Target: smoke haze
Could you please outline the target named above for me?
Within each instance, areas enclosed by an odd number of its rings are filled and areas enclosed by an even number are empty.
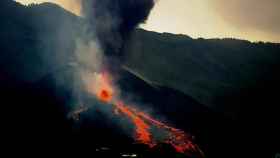
[[[231,0],[227,1],[223,0],[214,0],[211,4],[217,14],[224,19],[224,21],[244,32],[252,31],[259,32],[274,39],[275,41],[279,41],[280,29],[280,1],[278,0],[245,0],[247,1],[239,0]]]
[[[121,50],[123,46],[125,40],[131,31],[141,23],[145,22],[150,12],[154,5],[154,0],[104,0],[100,1],[96,0],[82,0],[81,5],[82,3],[82,13],[87,20],[89,21],[90,29],[94,31],[96,36],[105,52],[106,55],[118,56],[122,54]]]
[[[143,28],[159,32],[169,32],[189,35],[193,37],[197,37],[214,38],[218,37],[220,38],[229,37],[246,39],[254,41],[270,41],[279,42],[279,24],[280,26],[279,18],[280,14],[279,13],[280,5],[278,0],[248,0],[246,1],[238,0],[173,0],[160,0],[149,18],[146,25],[142,26]],[[38,3],[47,1],[56,3],[73,12],[79,15],[81,14],[81,9],[80,0],[16,0],[18,1],[27,4],[34,2]],[[169,11],[171,7],[173,11]]]

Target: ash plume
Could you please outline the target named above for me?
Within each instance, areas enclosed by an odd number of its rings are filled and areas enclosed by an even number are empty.
[[[76,99],[79,105],[78,107],[83,107],[84,103],[82,93],[88,87],[86,83],[85,76],[90,76],[94,79],[91,74],[98,73],[102,73],[104,70],[109,72],[113,76],[116,81],[119,77],[119,71],[121,68],[122,59],[124,55],[123,47],[131,32],[141,23],[145,22],[151,10],[155,4],[155,0],[78,0],[80,4],[81,8],[82,21],[79,25],[79,29],[75,30],[77,33],[75,53],[72,64],[70,65],[76,65],[78,70],[75,73],[77,82],[82,84],[75,89],[77,95]]]
[[[145,22],[149,14],[155,3],[155,0],[81,0],[82,9],[82,13],[89,23],[89,29],[95,33],[94,35],[97,39],[101,46],[104,51],[104,53],[107,57],[107,59],[111,57],[118,57],[119,60],[123,55],[123,51],[122,51],[124,44],[132,30],[136,28],[139,24]]]

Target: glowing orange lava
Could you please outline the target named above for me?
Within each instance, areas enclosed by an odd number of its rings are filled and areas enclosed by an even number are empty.
[[[99,92],[101,93],[98,93],[98,97],[101,101],[106,102],[110,102],[112,99],[112,94],[110,93],[111,92],[105,89],[103,89]]]
[[[100,100],[103,102],[109,103],[110,102],[113,100],[114,90],[113,86],[112,85],[111,80],[108,74],[106,73],[95,73],[85,72],[82,76],[82,78],[85,84],[87,91],[91,94],[95,96]]]
[[[179,129],[174,128],[163,123],[153,118],[149,115],[131,106],[126,105],[115,93],[114,86],[112,85],[112,81],[108,73],[102,73],[94,75],[95,79],[87,79],[86,82],[89,92],[96,96],[99,100],[103,102],[112,104],[114,107],[114,113],[119,116],[122,114],[126,116],[133,123],[135,127],[135,139],[138,143],[142,143],[147,145],[153,147],[159,143],[166,143],[171,145],[175,148],[177,152],[183,153],[191,155],[192,154],[197,153],[198,157],[204,157],[202,152],[197,145],[192,143],[192,138],[183,131]],[[162,134],[160,135],[165,135],[164,140],[156,140],[154,136],[158,133],[151,132],[151,127],[157,128]]]
[[[136,127],[136,139],[138,142],[152,146],[153,146],[151,138],[151,133],[149,131],[150,128],[148,124],[143,121],[138,115],[134,113],[126,106],[121,102],[118,102],[115,104],[117,109],[124,114],[125,114],[132,120]]]
[[[200,151],[199,147],[195,145],[191,142],[191,138],[183,131],[182,130],[171,127],[161,122],[154,119],[150,116],[142,112],[137,112],[137,110],[135,109],[133,109],[136,113],[144,119],[146,120],[155,126],[161,129],[165,129],[168,133],[167,139],[164,141],[169,144],[170,144],[179,152],[183,153],[189,151],[198,151],[201,153],[203,152],[201,151]]]

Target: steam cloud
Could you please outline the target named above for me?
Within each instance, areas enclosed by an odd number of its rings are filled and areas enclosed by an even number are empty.
[[[203,155],[197,145],[193,144],[189,135],[180,130],[167,125],[159,121],[137,108],[138,104],[131,103],[129,99],[130,95],[126,93],[126,97],[122,98],[121,90],[116,81],[115,71],[112,67],[120,69],[120,65],[116,65],[111,59],[118,59],[122,56],[123,46],[129,35],[140,23],[145,21],[154,5],[154,0],[98,0],[82,0],[81,3],[83,7],[84,18],[76,25],[71,21],[61,21],[65,18],[58,19],[62,22],[54,37],[59,41],[57,44],[57,52],[62,52],[58,50],[65,50],[67,47],[64,42],[68,39],[75,38],[75,47],[69,50],[75,50],[73,57],[66,58],[69,54],[59,53],[58,59],[53,61],[53,66],[61,62],[66,63],[67,68],[71,67],[71,76],[68,71],[60,71],[55,74],[55,84],[66,89],[70,97],[67,97],[68,107],[66,109],[68,118],[75,120],[82,126],[88,127],[88,121],[83,121],[84,118],[88,119],[103,131],[112,126],[112,133],[124,132],[133,137],[137,143],[145,144],[151,148],[158,144],[163,142],[168,143],[178,152],[188,154],[196,153]],[[109,58],[109,63],[103,63]],[[49,38],[42,37],[49,42]],[[115,123],[107,123],[108,120]],[[130,125],[135,127],[131,130]],[[74,32],[72,36],[70,32]]]
[[[132,31],[141,23],[145,22],[151,10],[155,4],[155,0],[80,0],[81,6],[81,12],[83,16],[84,22],[81,27],[82,32],[79,32],[79,36],[76,41],[75,61],[79,65],[85,68],[81,68],[90,70],[81,70],[78,72],[78,76],[86,76],[85,72],[89,71],[98,72],[102,71],[102,69],[106,69],[106,71],[110,71],[116,77],[122,61],[123,55],[124,57],[123,50],[125,43]]]
[[[83,22],[79,30],[78,36],[76,40],[76,47],[74,61],[79,68],[76,73],[78,82],[82,82],[80,87],[78,86],[76,91],[80,94],[87,88],[87,80],[84,78],[92,76],[92,73],[100,73],[104,69],[112,74],[116,78],[118,71],[120,68],[122,58],[124,54],[123,48],[127,39],[133,30],[141,23],[145,22],[151,10],[155,4],[155,0],[79,0],[81,7],[81,13],[83,17]],[[78,94],[77,99],[80,104],[84,104],[82,99]]]
[[[91,106],[92,103],[88,104],[87,96],[83,96],[84,92],[95,92],[99,86],[109,87],[100,82],[96,83],[99,79],[100,74],[102,74],[103,70],[108,71],[116,80],[118,71],[121,67],[120,66],[123,55],[123,48],[127,39],[133,30],[141,23],[145,22],[149,14],[155,3],[155,0],[81,0],[81,13],[83,17],[83,21],[81,24],[76,41],[76,48],[74,60],[75,65],[77,65],[78,69],[75,73],[78,86],[74,87],[73,91],[76,92],[75,104],[72,112],[68,115],[73,118],[81,113],[86,109],[85,111],[90,108],[97,108],[111,117],[112,112],[106,112],[106,106]],[[119,89],[114,86],[114,99],[118,98]],[[91,93],[97,96],[100,94]]]
[[[82,13],[88,21],[91,29],[95,32],[95,36],[99,42],[104,51],[105,55],[109,56],[115,56],[122,57],[122,49],[125,41],[133,29],[138,26],[138,24],[145,22],[149,14],[155,3],[155,0],[81,0],[82,9]]]

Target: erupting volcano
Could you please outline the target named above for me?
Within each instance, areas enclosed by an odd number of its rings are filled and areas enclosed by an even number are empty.
[[[134,133],[133,135],[137,143],[145,144],[152,148],[156,146],[160,143],[165,143],[173,146],[177,152],[184,153],[188,155],[196,155],[196,157],[202,157],[204,155],[197,145],[192,142],[192,137],[181,130],[172,127],[155,119],[138,108],[139,106],[128,104],[125,99],[122,98],[120,94],[121,89],[117,87],[117,83],[114,79],[120,70],[123,57],[125,52],[123,49],[129,36],[136,27],[147,19],[151,10],[155,4],[155,0],[104,0],[100,1],[96,0],[82,0],[82,11],[88,21],[89,27],[93,32],[94,39],[98,39],[98,44],[102,49],[104,57],[101,66],[102,68],[107,67],[101,71],[92,73],[87,71],[81,75],[82,78],[85,84],[86,91],[104,104],[97,104],[112,108],[112,115],[123,118],[133,125]]]
[[[95,73],[88,76],[85,81],[86,88],[89,93],[94,96],[100,101],[104,103],[102,106],[110,106],[114,109],[113,115],[117,115],[119,117],[124,117],[129,120],[134,127],[134,137],[137,143],[145,144],[151,148],[155,147],[158,143],[165,143],[171,145],[175,148],[177,152],[184,153],[187,155],[198,155],[198,157],[203,157],[203,153],[197,145],[192,142],[192,137],[183,131],[179,129],[174,128],[166,124],[155,119],[151,116],[140,110],[134,106],[127,105],[123,99],[119,96],[117,92],[119,91],[114,84],[113,79],[108,72],[103,72],[101,73]]]

